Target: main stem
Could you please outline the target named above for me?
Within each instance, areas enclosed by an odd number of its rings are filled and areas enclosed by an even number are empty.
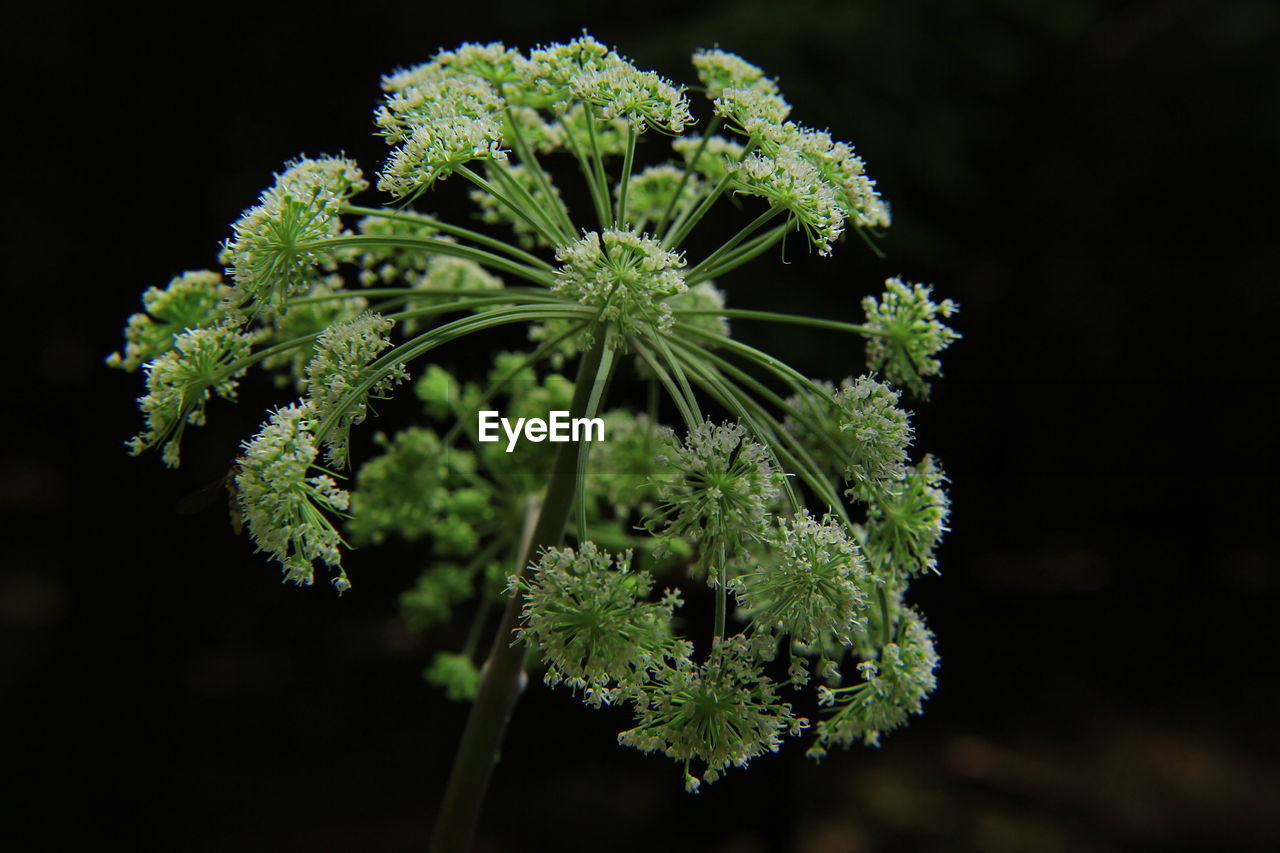
[[[513,641],[522,606],[522,595],[516,594],[510,598],[495,636],[459,746],[429,848],[432,853],[466,853],[470,850],[485,794],[510,715],[523,685],[525,645]],[[560,545],[571,510],[576,486],[579,449],[576,443],[563,443],[558,448],[553,469],[529,546],[519,567],[521,575],[538,549]],[[607,336],[600,334],[594,347],[582,356],[571,405],[572,417],[583,417],[595,390]]]

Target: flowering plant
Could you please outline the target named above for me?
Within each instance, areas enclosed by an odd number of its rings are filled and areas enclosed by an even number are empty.
[[[186,427],[203,424],[212,398],[232,399],[250,368],[261,367],[298,394],[244,443],[233,477],[236,507],[253,542],[281,565],[285,580],[307,587],[325,565],[339,594],[353,588],[342,562],[343,549],[398,537],[430,549],[429,565],[400,602],[408,625],[423,631],[468,609],[476,615],[466,647],[438,654],[425,677],[473,706],[436,830],[435,850],[467,847],[496,750],[523,677],[526,647],[535,651],[550,685],[562,685],[592,705],[629,705],[635,721],[618,742],[677,760],[690,790],[810,732],[812,755],[856,741],[874,744],[917,712],[934,685],[934,640],[918,611],[904,603],[909,581],[936,568],[935,551],[947,524],[946,478],[935,458],[908,459],[913,432],[901,394],[926,397],[942,351],[958,336],[944,322],[957,308],[921,285],[890,279],[883,294],[864,299],[865,324],[730,307],[717,282],[798,234],[821,256],[830,256],[851,231],[871,241],[890,223],[889,210],[851,146],[789,119],[791,107],[762,70],[723,50],[698,51],[692,59],[710,113],[700,120],[686,91],[586,36],[523,53],[498,44],[468,44],[386,78],[375,125],[392,150],[376,182],[396,203],[372,208],[354,202],[369,186],[358,164],[342,156],[294,159],[233,225],[220,256],[226,272],[191,271],[146,292],[110,365],[145,374],[144,429],[128,445],[177,467]],[[838,383],[812,379],[729,333],[731,319],[836,330],[864,338],[868,373]],[[477,441],[474,413],[495,399],[529,417],[560,410],[605,422],[605,441],[502,447]],[[422,421],[375,440],[380,452],[359,467],[348,490],[352,432],[377,401],[410,384],[422,405]],[[428,358],[453,341],[509,325],[528,329],[528,350],[498,353],[474,376],[456,376]],[[424,194],[450,177],[470,183],[480,225],[475,230],[419,211]],[[715,609],[709,638],[682,635],[683,583],[710,586]],[[710,213],[747,219],[719,248],[691,262],[683,246]],[[627,369],[654,392],[641,400],[611,398],[611,380]],[[587,211],[574,211],[555,179],[580,172]],[[477,658],[480,633],[497,621],[496,635],[483,668]],[[678,429],[660,425],[663,394],[679,419]],[[648,149],[670,150],[664,162],[640,167]],[[795,711],[804,700],[815,704],[815,722]],[[717,203],[738,198],[748,217]]]

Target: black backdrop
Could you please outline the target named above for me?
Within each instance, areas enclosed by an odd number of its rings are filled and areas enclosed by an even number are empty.
[[[21,784],[18,820],[43,847],[87,840],[149,850],[413,850],[424,844],[464,712],[418,678],[432,644],[404,633],[394,602],[418,568],[408,551],[358,553],[350,563],[358,591],[338,601],[327,588],[289,589],[216,512],[176,514],[180,498],[217,477],[274,396],[259,384],[190,439],[181,472],[125,457],[120,442],[135,431],[138,380],[102,367],[141,291],[185,269],[213,266],[217,240],[288,156],[345,150],[373,172],[384,152],[368,131],[380,74],[469,39],[527,46],[589,30],[646,66],[689,81],[688,53],[718,42],[779,76],[799,118],[857,143],[896,213],[883,261],[851,242],[831,261],[797,255],[787,268],[763,260],[737,274],[729,289],[735,305],[859,317],[857,300],[891,273],[932,283],[962,305],[944,379],[919,415],[919,446],[941,456],[954,480],[953,532],[941,553],[943,573],[915,590],[940,639],[940,687],[923,717],[884,745],[809,763],[798,745],[688,798],[671,763],[614,746],[622,712],[591,712],[561,693],[530,689],[515,717],[480,835],[484,850],[967,850],[1274,849],[1280,842],[1274,655],[1276,415],[1271,319],[1277,306],[1273,165],[1279,139],[1276,54],[1280,16],[1268,2],[821,3],[616,6],[520,4],[215,8],[138,14],[116,7],[38,11],[12,23],[5,63],[9,190],[4,210],[7,377],[0,487],[7,525],[0,578],[0,744],[7,776]],[[740,330],[811,374],[837,378],[859,369],[860,349],[839,336],[769,334]]]

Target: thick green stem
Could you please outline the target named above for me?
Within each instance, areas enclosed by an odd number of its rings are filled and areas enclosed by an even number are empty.
[[[522,607],[522,595],[510,597],[484,667],[479,689],[460,742],[430,846],[431,853],[466,853],[470,850],[485,793],[511,712],[524,682],[524,644],[512,641]],[[572,508],[577,477],[580,445],[566,442],[558,447],[554,467],[534,529],[520,569],[520,575],[540,548],[559,546]],[[571,417],[585,417],[592,397],[600,398],[597,389],[607,336],[601,335],[596,345],[582,357],[571,407]]]

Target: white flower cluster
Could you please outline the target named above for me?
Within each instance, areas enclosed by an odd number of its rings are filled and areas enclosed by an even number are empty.
[[[261,194],[258,205],[245,211],[233,225],[233,235],[224,245],[223,258],[234,281],[239,301],[274,306],[283,305],[289,297],[309,290],[321,270],[333,269],[333,254],[306,244],[339,236],[343,231],[340,215],[343,202],[368,187],[355,161],[340,157],[322,157],[317,159],[302,158],[288,163],[284,172],[277,174],[275,184]]]
[[[696,53],[693,61],[713,97],[717,114],[725,118],[730,127],[748,137],[756,152],[741,166],[735,185],[740,191],[762,195],[775,204],[790,209],[823,255],[830,254],[832,241],[841,235],[846,219],[858,227],[878,228],[890,225],[889,209],[876,190],[874,181],[866,174],[865,165],[848,144],[832,140],[829,134],[787,120],[791,109],[773,82],[753,66],[723,51]]]
[[[726,88],[750,89],[774,96],[779,92],[775,81],[765,76],[763,70],[734,54],[718,49],[696,51],[692,57],[692,62],[708,96],[713,99],[719,98]]]
[[[429,188],[436,180],[447,178],[457,167],[476,160],[505,160],[502,112],[506,102],[490,83],[479,77],[452,71],[433,62],[384,79],[384,88],[388,93],[384,104],[375,113],[375,121],[390,145],[397,146],[380,174],[379,188],[399,197],[414,197]]]
[[[162,460],[170,467],[177,467],[180,461],[179,446],[185,425],[203,425],[205,421],[205,406],[212,394],[234,401],[239,378],[243,376],[245,368],[231,369],[235,362],[248,356],[258,334],[246,332],[234,320],[226,320],[214,326],[186,331],[174,337],[172,349],[145,364],[147,394],[137,400],[146,423],[145,430],[127,443],[133,456],[163,443]]]
[[[663,504],[646,519],[649,530],[663,537],[682,537],[701,545],[707,558],[715,551],[731,551],[739,542],[761,539],[766,530],[768,506],[779,494],[776,472],[766,447],[751,438],[741,424],[728,422],[718,425],[705,421],[691,428],[681,443],[668,428],[660,432],[669,448],[658,456],[658,467],[669,469],[670,475],[655,484]]]
[[[864,550],[880,576],[898,578],[929,571],[937,573],[936,549],[948,527],[950,500],[943,487],[947,479],[941,466],[932,455],[926,455],[918,464],[906,467],[904,477],[891,492],[882,495],[869,505],[863,541]]]
[[[186,330],[199,328],[215,321],[224,314],[232,292],[217,272],[203,270],[186,272],[172,279],[164,290],[151,286],[142,296],[145,313],[135,313],[128,318],[125,330],[125,347],[123,353],[115,352],[107,358],[107,365],[132,372],[147,362],[171,350],[177,336]]]
[[[315,560],[320,560],[338,571],[332,583],[340,593],[351,587],[342,566],[339,549],[342,539],[324,512],[341,512],[348,507],[348,496],[328,474],[309,475],[319,454],[312,430],[314,413],[308,404],[295,404],[275,411],[259,432],[242,445],[242,456],[237,460],[236,497],[244,521],[259,550],[268,552],[283,565],[284,580],[307,586],[313,582]]]
[[[899,393],[869,376],[863,376],[851,382],[846,380],[834,397],[839,413],[841,430],[852,438],[845,475],[852,483],[850,494],[865,500],[872,500],[895,487],[905,476],[906,450],[912,440],[913,432],[907,412],[898,407]]]
[[[788,211],[806,231],[812,244],[817,247],[820,255],[830,256],[833,244],[844,232],[845,217],[835,190],[812,164],[793,150],[783,148],[773,157],[760,153],[752,153],[740,165],[733,182],[737,191],[766,198],[772,206]]]
[[[688,642],[676,639],[672,632],[672,614],[681,601],[677,592],[668,592],[660,602],[645,601],[654,583],[648,572],[631,570],[631,552],[613,555],[587,540],[578,548],[548,549],[539,556],[525,579],[511,577],[508,593],[526,595],[518,637],[535,642],[549,665],[544,681],[553,686],[563,682],[573,689],[584,691],[584,700],[593,705],[610,704],[623,697],[636,694],[652,668],[663,666],[667,659],[687,658],[693,649]]]
[[[529,61],[518,50],[507,48],[502,42],[492,42],[487,44],[465,43],[454,50],[445,50],[438,53],[432,61],[432,65],[460,74],[474,75],[488,82],[502,93],[504,84],[523,81],[529,75]]]
[[[629,231],[609,229],[601,232],[590,232],[577,242],[557,249],[555,258],[563,265],[557,270],[553,290],[576,299],[583,304],[599,308],[602,321],[615,323],[623,334],[655,329],[662,333],[669,332],[672,324],[671,309],[661,300],[687,290],[681,269],[686,264],[682,255],[665,251],[657,240]]]
[[[959,334],[937,318],[949,318],[959,310],[958,305],[949,299],[934,303],[930,286],[906,283],[897,277],[886,280],[886,292],[878,299],[869,295],[862,302],[868,325],[879,333],[866,337],[866,356],[869,369],[882,370],[893,383],[907,387],[918,397],[927,397],[929,390],[927,377],[941,375],[941,365],[936,355],[959,338]]]
[[[646,752],[659,752],[686,765],[686,790],[696,791],[703,780],[713,784],[729,766],[744,767],[754,758],[779,750],[784,735],[798,736],[807,726],[807,719],[793,715],[790,705],[779,700],[776,683],[763,673],[757,661],[761,651],[758,645],[741,635],[718,641],[705,662],[698,664],[686,658],[677,660],[675,665],[659,668],[635,705],[635,727],[619,734],[619,743]],[[689,763],[698,759],[706,764],[702,780],[689,772]]]
[[[396,384],[409,378],[403,364],[388,365],[373,375],[368,369],[379,353],[392,344],[386,334],[393,326],[394,322],[376,313],[366,313],[350,321],[330,326],[317,338],[313,355],[307,367],[304,388],[311,411],[318,420],[335,420],[324,441],[329,461],[339,465],[346,465],[350,427],[365,420],[369,398],[384,398]]]
[[[688,101],[682,91],[655,73],[641,71],[628,61],[590,36],[586,35],[567,43],[551,45],[531,52],[528,79],[547,97],[558,112],[564,112],[574,100],[597,107],[602,118],[627,120],[638,132],[647,126],[671,133],[680,133],[693,121]]]
[[[732,583],[736,596],[755,624],[765,631],[783,633],[805,646],[814,646],[832,637],[843,646],[853,645],[854,635],[865,629],[866,597],[862,587],[865,571],[859,547],[849,536],[842,522],[832,516],[817,522],[806,510],[779,522],[768,539],[771,551]]]
[[[880,735],[905,725],[910,715],[921,713],[923,702],[936,686],[935,670],[938,662],[932,635],[919,614],[909,608],[904,608],[898,638],[883,648],[879,661],[866,660],[858,666],[864,680],[852,687],[835,689],[820,687],[818,691],[820,705],[837,709],[833,715],[816,726],[817,741],[809,751],[810,756],[821,757],[832,743],[847,746],[860,740],[870,746],[878,746]]]
[[[726,119],[729,125],[756,143],[774,137],[791,112],[790,104],[780,95],[758,88],[746,88],[728,87],[714,101],[715,112]]]

